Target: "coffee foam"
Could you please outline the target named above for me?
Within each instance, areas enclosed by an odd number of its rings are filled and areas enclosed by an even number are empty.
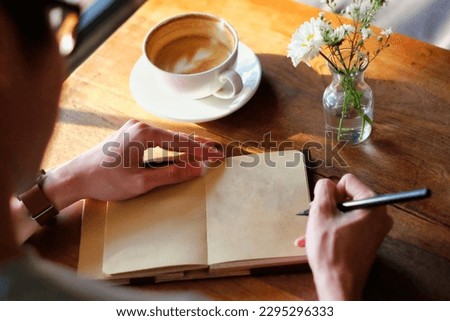
[[[170,71],[176,73],[183,74],[187,74],[197,72],[203,69],[208,69],[218,62],[216,57],[214,56],[215,48],[220,45],[217,40],[212,40],[209,47],[205,48],[198,48],[196,52],[191,56],[184,56],[180,58],[175,62]]]
[[[188,74],[204,72],[213,68],[219,65],[227,59],[231,52],[229,48],[217,39],[209,37],[196,37],[186,37],[170,42],[159,51],[154,60],[155,64],[160,68],[166,71],[179,74]]]
[[[145,44],[145,52],[150,61],[158,68],[168,72],[179,74],[191,74],[200,73],[214,68],[222,64],[230,55],[236,46],[235,36],[226,23],[213,17],[199,14],[199,15],[177,17],[162,23],[153,30],[151,35]]]

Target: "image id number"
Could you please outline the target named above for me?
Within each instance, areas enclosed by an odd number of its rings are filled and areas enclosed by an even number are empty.
[[[266,317],[281,316],[296,316],[294,317],[303,316],[307,317],[312,316],[333,316],[333,306],[324,307],[326,306],[309,306],[305,308],[301,306],[260,306],[259,309],[259,316],[263,317],[268,316]]]

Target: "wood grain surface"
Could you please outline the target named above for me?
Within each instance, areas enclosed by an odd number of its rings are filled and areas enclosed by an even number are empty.
[[[295,69],[286,55],[292,33],[303,22],[317,16],[318,10],[292,1],[246,0],[191,1],[187,0],[152,0],[147,2],[81,66],[66,80],[61,99],[60,117],[43,165],[49,168],[69,159],[100,142],[130,118],[135,118],[156,126],[192,133],[253,150],[267,150],[271,148],[309,148],[311,155],[310,174],[313,182],[322,177],[339,177],[348,172],[356,174],[379,194],[423,187],[431,188],[433,196],[426,200],[389,206],[388,210],[394,219],[394,227],[383,244],[368,283],[366,299],[450,299],[450,162],[450,51],[393,33],[391,44],[367,69],[366,80],[373,90],[375,99],[374,127],[370,139],[357,146],[341,146],[325,135],[321,97],[331,78],[323,59],[314,60],[311,68],[303,64]],[[142,42],[149,29],[158,22],[173,15],[191,11],[207,12],[223,17],[235,27],[241,40],[256,53],[262,65],[263,77],[257,93],[244,107],[223,119],[199,124],[171,122],[147,113],[132,98],[128,84],[131,70],[141,53]],[[258,276],[135,286],[141,290],[181,291],[185,289],[195,289],[215,299],[228,300],[313,300],[317,298],[311,274],[306,267],[303,271]],[[74,205],[69,211],[73,212],[69,218],[36,236],[32,241],[44,256],[76,268],[80,224],[79,219],[80,205]],[[267,141],[267,136],[277,143],[272,147]]]

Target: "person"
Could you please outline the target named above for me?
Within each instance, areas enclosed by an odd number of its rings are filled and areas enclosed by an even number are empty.
[[[4,300],[138,300],[148,299],[167,300],[190,300],[207,299],[194,292],[173,293],[139,292],[110,286],[78,278],[73,272],[42,259],[25,245],[28,238],[42,228],[49,213],[60,211],[82,198],[105,200],[120,200],[133,197],[161,185],[178,183],[201,175],[204,161],[223,159],[223,154],[214,142],[156,128],[136,120],[130,120],[114,134],[103,142],[67,163],[39,175],[38,186],[34,180],[55,124],[63,76],[63,59],[61,55],[61,39],[54,36],[61,24],[51,27],[48,18],[48,11],[60,7],[68,13],[77,12],[76,8],[62,1],[52,0],[39,0],[27,1],[25,11],[20,0],[0,0],[0,94],[2,105],[2,116],[0,141],[1,151],[0,234],[0,298]],[[353,175],[346,175],[336,184],[329,180],[322,180],[317,183],[306,234],[299,242],[300,247],[305,244],[320,299],[359,299],[370,267],[375,257],[375,253],[393,223],[383,208],[355,211],[342,215],[336,213],[336,202],[346,199],[364,198],[374,193]],[[183,160],[184,166],[168,166],[150,169],[143,166],[142,155],[146,148],[156,146],[176,150],[184,150],[189,157]],[[34,208],[28,204],[28,192],[41,193],[50,205],[45,215],[32,219]],[[112,160],[103,150],[105,143],[115,147],[116,156],[129,157],[130,166],[102,166]]]

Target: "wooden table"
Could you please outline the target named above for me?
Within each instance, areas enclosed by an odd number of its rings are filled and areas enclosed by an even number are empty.
[[[366,299],[450,299],[450,181],[449,177],[450,137],[450,52],[397,34],[392,36],[392,46],[384,52],[368,67],[367,80],[375,94],[375,116],[374,129],[369,140],[358,146],[337,146],[324,136],[321,97],[331,78],[322,59],[315,60],[311,69],[303,64],[295,69],[286,55],[286,48],[295,29],[304,21],[317,16],[318,10],[291,1],[251,0],[196,0],[150,0],[78,69],[65,82],[61,100],[61,114],[43,165],[48,168],[66,161],[98,143],[132,117],[156,126],[207,136],[222,142],[239,141],[246,147],[261,149],[270,147],[249,142],[262,142],[265,134],[270,133],[273,140],[292,142],[292,148],[310,147],[316,166],[311,169],[312,181],[322,177],[340,176],[348,172],[355,173],[376,191],[382,193],[424,187],[432,188],[433,197],[427,200],[389,206],[389,212],[396,224],[383,244],[368,283]],[[189,11],[205,11],[221,16],[235,26],[242,41],[257,54],[263,69],[262,83],[255,96],[242,108],[230,116],[214,121],[196,124],[167,121],[145,112],[132,98],[128,83],[131,69],[141,54],[141,44],[146,33],[155,23],[167,17]],[[217,300],[272,300],[317,299],[311,273],[306,269],[295,273],[184,282],[139,286],[144,289],[174,290],[195,289]],[[81,203],[77,203],[67,210],[68,216],[31,240],[45,257],[76,269],[78,254]]]

